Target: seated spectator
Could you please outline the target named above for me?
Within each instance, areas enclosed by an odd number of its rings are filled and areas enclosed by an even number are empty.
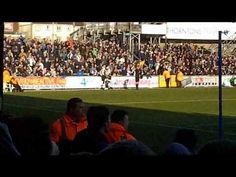
[[[88,127],[77,134],[74,139],[72,143],[72,153],[86,152],[97,153],[103,149],[108,146],[109,142],[107,140],[105,136],[105,131],[106,133],[109,128],[109,110],[104,106],[93,106],[88,109],[87,115]]]
[[[51,156],[57,156],[61,154],[60,150],[58,146],[55,142],[51,140],[51,148],[52,146],[51,151],[49,154]]]
[[[93,153],[89,152],[80,152],[76,153],[71,153],[69,157],[69,158],[73,158],[71,159],[76,158],[83,159],[84,161],[84,159],[88,160],[86,159],[92,160],[96,157]]]
[[[201,156],[208,156],[212,157],[217,156],[236,156],[236,143],[235,141],[227,140],[213,140],[215,141],[211,141],[206,144],[199,150],[198,154]]]
[[[54,142],[58,143],[61,140],[67,139],[71,141],[72,141],[77,133],[81,131],[87,127],[87,122],[86,117],[84,113],[84,105],[83,101],[79,98],[71,98],[67,103],[67,109],[65,114],[64,114],[62,118],[56,120],[53,124],[51,130],[51,138]]]
[[[134,136],[130,133],[127,131],[129,122],[128,117],[128,112],[124,110],[116,110],[112,113],[111,118],[111,125],[107,133],[105,134],[109,142],[110,143],[114,143],[118,141],[125,140],[135,140]]]
[[[113,157],[113,156],[121,158],[128,157],[146,156],[151,156],[156,155],[150,148],[141,142],[136,140],[132,140],[128,141],[129,140],[123,140],[125,141],[120,141],[110,145],[106,148],[99,152],[99,155],[109,157]]]
[[[180,156],[191,155],[190,151],[183,145],[179,143],[174,143],[176,142],[172,143],[167,147],[167,148],[164,154],[166,156]]]
[[[84,74],[85,73],[81,70],[80,69],[77,73],[77,76],[83,76]]]
[[[181,129],[177,131],[175,136],[173,142],[182,144],[183,145],[187,148],[190,153],[191,151],[191,154],[196,154],[195,150],[197,141],[197,138],[194,131],[189,129]]]
[[[20,156],[20,154],[16,148],[14,144],[11,136],[7,125],[5,123],[1,122],[0,122],[0,156]]]
[[[67,139],[63,139],[61,140],[57,143],[59,150],[60,154],[59,155],[63,157],[66,157],[70,155],[71,154],[71,150],[72,140]]]
[[[19,151],[20,154],[24,157],[46,157],[50,155],[58,155],[59,153],[56,144],[52,143],[52,142],[49,135],[49,128],[47,124],[43,122],[41,118],[37,117],[31,117],[26,116],[28,117],[16,118],[10,121],[9,129],[12,135],[13,142],[15,143],[16,147]]]

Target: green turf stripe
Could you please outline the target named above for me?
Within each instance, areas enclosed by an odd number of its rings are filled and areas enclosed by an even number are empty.
[[[153,126],[163,127],[170,128],[179,129],[183,128],[190,129],[194,129],[192,130],[208,133],[213,133],[215,134],[219,131],[214,131],[199,129],[194,128],[190,127],[174,126],[173,125],[161,124],[145,122],[137,121],[130,121],[130,123],[137,124]],[[36,107],[32,107],[25,105],[14,105],[6,103],[3,103],[6,105],[11,107],[24,108],[26,107],[30,109],[40,110],[42,111],[46,111],[58,113],[62,113],[64,111],[60,111],[55,109],[46,109],[49,108],[54,108],[52,107],[45,107],[45,109],[40,108]],[[225,132],[226,135],[229,135],[236,136],[236,134],[233,133]]]
[[[218,131],[214,131],[208,130],[198,129],[190,127],[175,126],[171,125],[164,124],[150,123],[146,122],[134,121],[129,121],[135,124],[147,125],[152,126],[164,127],[168,128],[181,129],[191,129],[193,130],[202,132],[207,133],[211,133],[215,134],[219,132]],[[236,136],[236,134],[227,132],[223,132],[227,135],[234,136]]]
[[[184,102],[182,103],[195,102],[215,102],[219,100],[217,99],[201,99],[199,100],[173,100],[165,101],[167,100],[159,101],[154,101],[138,102],[130,102],[114,103],[105,103],[103,104],[118,105],[122,105],[137,104],[148,104],[163,103],[179,103]],[[224,101],[236,101],[236,97],[235,99],[221,99]]]

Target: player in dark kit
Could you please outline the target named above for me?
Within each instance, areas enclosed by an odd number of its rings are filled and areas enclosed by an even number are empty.
[[[135,77],[136,89],[137,90],[138,90],[139,80],[140,79],[142,78],[142,72],[139,65],[137,65],[134,73]]]

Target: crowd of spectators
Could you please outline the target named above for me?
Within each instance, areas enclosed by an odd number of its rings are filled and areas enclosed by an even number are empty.
[[[16,38],[8,37],[4,37],[4,56],[3,61],[10,69],[13,75],[26,77],[27,76],[46,76],[50,77],[61,76],[98,76],[103,64],[110,68],[112,76],[131,76],[134,74],[135,64],[139,63],[143,72],[143,75],[157,75],[162,74],[164,68],[168,67],[174,75],[177,68],[182,69],[184,75],[216,75],[218,71],[217,57],[217,53],[211,52],[202,46],[191,43],[169,43],[162,47],[157,44],[141,43],[140,50],[137,49],[137,44],[133,57],[131,57],[128,45],[122,44],[116,36],[113,36],[108,39],[100,39],[95,42],[90,42],[86,43],[82,41],[75,41],[71,39],[64,41],[44,39],[26,39],[23,37]],[[222,75],[231,75],[236,74],[236,60],[235,56],[223,56]]]

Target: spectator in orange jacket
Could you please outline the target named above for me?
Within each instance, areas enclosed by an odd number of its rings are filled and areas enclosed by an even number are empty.
[[[86,128],[87,128],[87,121],[86,117],[84,113],[84,105],[83,101],[79,98],[71,98],[67,103],[67,110],[65,114],[64,114],[62,118],[56,120],[53,124],[51,130],[51,138],[54,142],[58,143],[60,140],[64,140],[66,139],[72,141],[77,133]]]
[[[114,143],[123,140],[135,140],[134,136],[127,131],[128,127],[128,112],[124,110],[116,110],[112,113],[111,118],[111,124],[110,128],[106,134],[106,138],[108,139],[109,143]]]

